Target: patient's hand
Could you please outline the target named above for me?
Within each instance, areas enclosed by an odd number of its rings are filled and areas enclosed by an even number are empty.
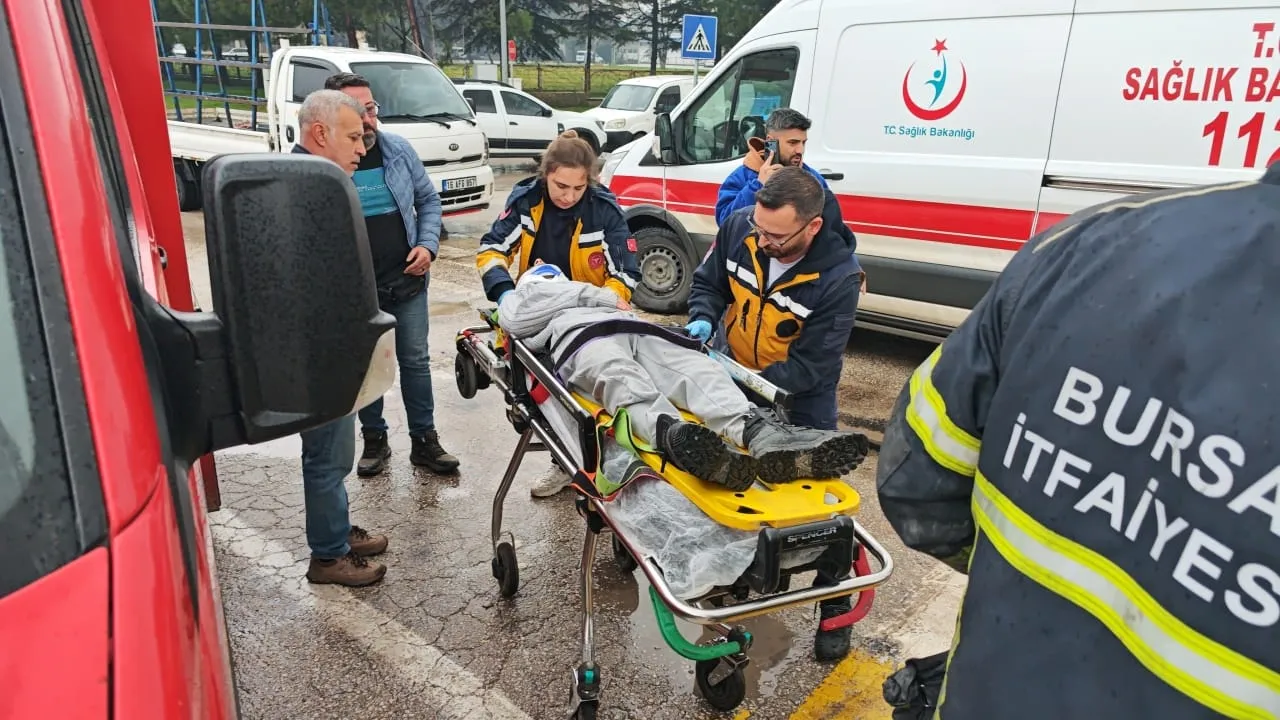
[[[627,311],[631,310],[631,306],[626,300],[619,299],[615,306],[620,310]]]

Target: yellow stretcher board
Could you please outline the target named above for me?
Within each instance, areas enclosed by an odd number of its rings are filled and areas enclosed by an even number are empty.
[[[769,484],[759,480],[748,489],[736,492],[727,488],[695,477],[664,461],[660,454],[636,446],[638,457],[716,522],[727,527],[747,531],[755,531],[765,526],[784,528],[827,519],[837,515],[855,516],[861,506],[858,492],[840,479],[820,480],[799,480],[789,483]],[[613,422],[612,416],[589,397],[570,391],[576,401],[596,418],[597,424],[607,426]],[[686,421],[697,422],[697,418],[682,410]],[[827,494],[836,499],[833,503],[826,502]]]

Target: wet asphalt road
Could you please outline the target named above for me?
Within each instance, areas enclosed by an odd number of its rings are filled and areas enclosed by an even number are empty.
[[[307,558],[298,437],[221,452],[217,457],[224,509],[210,515],[244,718],[502,718],[564,718],[572,670],[581,655],[578,568],[584,527],[568,491],[548,500],[531,500],[527,488],[551,468],[545,452],[528,455],[507,498],[505,528],[515,534],[522,584],[514,598],[502,600],[490,572],[489,507],[518,437],[504,417],[505,406],[495,387],[463,401],[453,380],[454,332],[479,320],[475,309],[485,305],[472,260],[479,237],[501,207],[502,192],[488,212],[445,221],[450,235],[432,269],[430,296],[435,417],[443,445],[463,462],[459,476],[439,477],[413,467],[398,384],[385,399],[394,453],[388,472],[376,478],[348,478],[353,523],[390,536],[387,578],[377,586],[356,590],[310,585],[303,579]],[[836,666],[812,660],[813,607],[799,608],[745,622],[756,638],[746,671],[748,698],[734,714],[713,712],[694,690],[693,665],[667,648],[658,631],[643,574],[623,576],[612,563],[607,538],[599,544],[595,566],[596,660],[604,675],[600,718],[659,720],[693,718],[884,718],[891,714],[880,696],[880,683],[904,658],[941,651],[948,646],[964,578],[928,558],[908,552],[897,540],[875,503],[875,454],[846,480],[862,494],[861,524],[885,545],[898,566],[893,577],[878,592],[870,615],[854,628],[854,653]],[[883,420],[911,370],[932,351],[932,345],[859,330],[852,337],[841,384],[842,412],[872,428]],[[211,309],[201,215],[185,213],[183,226],[200,306]],[[681,622],[680,629],[689,640],[710,640],[711,633]],[[506,188],[523,174],[500,175],[500,188]]]

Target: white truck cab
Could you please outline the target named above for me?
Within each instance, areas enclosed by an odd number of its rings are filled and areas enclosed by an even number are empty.
[[[793,107],[813,120],[803,161],[823,174],[857,240],[857,255],[867,272],[868,294],[859,300],[859,324],[905,335],[939,338],[961,323],[1011,257],[1030,237],[1077,210],[1124,195],[1172,187],[1256,178],[1280,155],[1280,8],[1253,0],[1008,0],[997,3],[975,0],[781,0],[669,116],[658,116],[656,137],[637,140],[611,154],[602,177],[622,203],[636,237],[643,282],[635,297],[640,308],[675,313],[685,306],[692,274],[717,232],[715,208],[718,187],[743,161],[748,136],[763,135],[763,120],[775,107]]]
[[[671,111],[693,90],[695,82],[691,76],[681,75],[659,75],[622,80],[607,92],[599,106],[586,110],[583,114],[601,122],[607,135],[605,150],[609,151],[626,144],[639,137],[653,133],[656,115]]]
[[[437,66],[425,59],[408,54],[322,46],[300,46],[280,48],[272,55],[266,90],[267,112],[258,111],[267,124],[248,128],[248,112],[241,112],[243,129],[170,119],[169,130],[180,198],[184,210],[199,208],[199,165],[216,155],[233,152],[290,152],[298,138],[298,112],[307,94],[322,88],[326,78],[338,72],[354,72],[367,78],[379,107],[378,122],[381,129],[400,135],[412,144],[439,193],[445,216],[486,209],[493,196],[494,182],[486,137],[469,105],[452,82]],[[204,98],[207,110],[216,106],[207,94]]]

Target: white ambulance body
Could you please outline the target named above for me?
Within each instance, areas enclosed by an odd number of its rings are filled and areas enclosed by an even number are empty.
[[[868,274],[869,293],[859,302],[859,324],[908,335],[943,336],[962,321],[1012,255],[1030,237],[1077,210],[1117,197],[1164,188],[1256,178],[1280,155],[1280,8],[1260,2],[1168,0],[782,0],[666,118],[660,116],[655,138],[641,138],[608,157],[604,177],[627,213],[637,239],[644,282],[636,303],[657,312],[677,312],[684,308],[692,272],[716,235],[715,202],[719,184],[742,163],[748,135],[762,132],[763,117],[779,105],[795,108],[813,119],[804,161],[824,174],[858,240],[857,253]]]

